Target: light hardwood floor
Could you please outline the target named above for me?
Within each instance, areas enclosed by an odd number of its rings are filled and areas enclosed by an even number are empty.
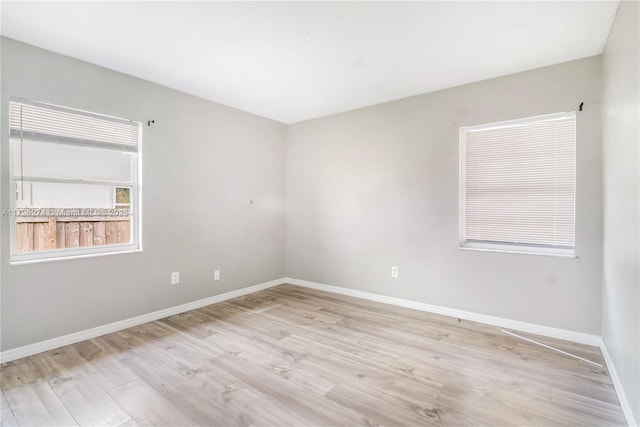
[[[1,425],[34,425],[183,426],[336,426],[379,425],[392,426],[457,425],[605,426],[626,424],[607,371],[504,334],[499,328],[284,284],[277,287],[1,365],[2,402]],[[540,341],[603,364],[600,349],[539,337]]]

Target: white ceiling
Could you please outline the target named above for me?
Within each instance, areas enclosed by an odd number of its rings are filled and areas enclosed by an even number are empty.
[[[1,1],[2,35],[285,123],[291,123],[436,90],[599,54],[604,47],[617,6],[618,1],[492,2],[165,2],[23,2]]]

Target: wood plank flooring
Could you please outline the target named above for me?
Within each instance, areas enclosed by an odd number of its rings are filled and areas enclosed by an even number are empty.
[[[0,423],[4,426],[51,426],[84,425],[125,426],[391,426],[460,425],[597,426],[626,425],[607,370],[504,334],[499,328],[289,285],[284,285],[1,365]],[[600,349],[536,336],[540,341],[604,365]]]

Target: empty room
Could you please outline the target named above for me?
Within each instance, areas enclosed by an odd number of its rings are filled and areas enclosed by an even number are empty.
[[[0,425],[7,426],[617,426],[640,424],[640,1],[603,1],[225,2],[201,1],[0,1],[0,210]]]

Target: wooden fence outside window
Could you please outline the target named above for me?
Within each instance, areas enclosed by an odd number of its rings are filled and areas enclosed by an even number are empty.
[[[128,216],[62,217],[23,216],[16,218],[16,247],[17,253],[23,253],[56,249],[122,244],[130,243],[130,221]]]

